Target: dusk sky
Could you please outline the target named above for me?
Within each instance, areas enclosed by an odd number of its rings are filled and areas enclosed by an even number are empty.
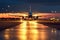
[[[0,12],[16,12],[25,11],[29,11],[29,7],[31,3],[32,12],[33,11],[46,12],[51,12],[52,10],[55,11],[60,12],[60,0],[0,0]]]

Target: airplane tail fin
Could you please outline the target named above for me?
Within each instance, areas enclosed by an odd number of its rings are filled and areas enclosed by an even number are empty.
[[[31,10],[31,6],[30,4],[29,11],[29,12],[33,11]]]

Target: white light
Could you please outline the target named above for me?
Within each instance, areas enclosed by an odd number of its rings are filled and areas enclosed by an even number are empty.
[[[10,6],[11,5],[8,5],[8,9]]]

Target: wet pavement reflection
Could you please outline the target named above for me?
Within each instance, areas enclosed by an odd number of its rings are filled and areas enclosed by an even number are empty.
[[[23,23],[15,27],[15,28],[10,28],[10,29],[7,29],[3,32],[3,38],[4,38],[4,40],[56,40],[58,35],[60,34],[57,34],[57,30],[53,28],[51,28],[47,26],[42,24],[38,24],[36,21],[23,21]],[[60,39],[59,37],[58,39]],[[60,37],[60,36],[59,36]]]

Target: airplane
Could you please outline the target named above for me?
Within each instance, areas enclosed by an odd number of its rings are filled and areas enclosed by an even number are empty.
[[[23,19],[26,20],[32,20],[32,15],[31,4],[29,7],[29,11],[27,12],[29,12],[27,17]]]
[[[31,5],[29,6],[29,10],[28,17],[24,19],[28,20],[32,21],[30,20],[35,20],[39,17],[37,16],[33,16],[32,11]]]
[[[32,15],[34,15],[32,13],[31,4],[29,8],[28,20],[30,20],[30,21],[34,19]]]

